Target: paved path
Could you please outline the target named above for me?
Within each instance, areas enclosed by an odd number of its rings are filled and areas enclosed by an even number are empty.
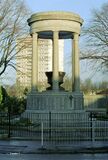
[[[63,155],[59,154],[49,154],[51,155],[47,154],[0,154],[0,160],[108,160],[108,154],[61,154]]]
[[[108,153],[108,141],[102,142],[94,142],[96,143],[88,142],[81,142],[68,145],[68,146],[64,144],[54,145],[51,144],[43,146],[45,148],[42,148],[40,142],[38,141],[30,141],[14,140],[1,140],[0,143],[0,153],[3,154],[18,153],[23,154],[27,154],[44,153],[42,154],[47,153],[69,153],[67,154],[72,153]]]

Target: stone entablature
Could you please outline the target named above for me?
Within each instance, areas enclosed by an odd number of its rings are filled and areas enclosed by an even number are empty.
[[[32,15],[30,19],[28,19],[28,23],[31,27],[30,32],[30,34],[32,34],[36,32],[41,32],[43,33],[39,33],[40,37],[48,38],[49,36],[51,39],[52,35],[52,32],[50,31],[60,31],[60,37],[65,39],[66,37],[71,38],[72,36],[71,32],[80,34],[80,26],[82,25],[83,21],[78,14],[76,14],[69,12],[40,12],[42,13],[37,13]],[[44,33],[46,32],[45,31],[49,32],[49,35]]]
[[[82,24],[83,23],[83,19],[77,14],[72,12],[56,11],[49,11],[47,12],[41,12],[33,14],[29,20],[28,18],[29,23],[31,23],[35,21],[36,19],[36,21],[45,20],[53,20],[51,19],[59,20],[57,19],[66,20],[70,20],[74,21],[79,22]]]

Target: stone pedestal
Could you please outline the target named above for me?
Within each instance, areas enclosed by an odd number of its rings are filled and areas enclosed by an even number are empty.
[[[28,93],[27,102],[27,106],[26,110],[27,112],[29,111],[33,111],[34,113],[35,109],[37,111],[43,111],[41,110],[50,111],[59,111],[63,110],[61,111],[76,110],[83,109],[83,94],[81,93],[70,92],[62,91],[56,92],[48,91],[44,91],[46,92],[39,93],[39,92],[37,93],[33,92],[29,94]]]
[[[66,117],[67,113],[74,113],[72,114],[73,116],[75,111],[75,113],[80,111],[84,111],[83,108],[83,94],[81,93],[70,92],[62,91],[54,92],[50,91],[46,91],[41,93],[37,92],[32,92],[28,94],[27,99],[27,106],[25,111],[22,115],[23,117],[28,118],[34,123],[38,123],[37,122],[41,125],[41,122],[44,122],[44,126],[46,126],[50,123],[49,122],[48,120],[50,116],[49,114],[56,113],[52,115],[58,116],[57,117],[57,119],[61,119],[61,116],[65,115]],[[54,117],[54,122],[56,119],[56,117]],[[68,124],[68,117],[66,121]],[[53,121],[53,118],[51,118],[52,120],[50,121]],[[65,117],[64,120],[65,122]],[[63,114],[60,114],[61,113]],[[76,114],[75,115],[76,117]]]

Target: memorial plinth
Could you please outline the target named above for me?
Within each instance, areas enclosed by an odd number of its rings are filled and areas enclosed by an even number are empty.
[[[64,111],[71,110],[78,110],[83,109],[83,95],[81,91],[80,93],[80,76],[79,55],[79,41],[80,29],[83,22],[83,21],[78,14],[76,14],[69,12],[43,12],[34,14],[28,19],[28,23],[30,27],[30,33],[32,37],[33,40],[32,45],[33,50],[32,55],[32,73],[31,92],[28,94],[27,99],[27,108],[26,112],[32,112],[45,110],[49,111],[53,111],[64,110]],[[48,73],[47,71],[46,73],[48,79],[48,82],[50,85],[49,89],[45,89],[47,90],[43,92],[38,92],[38,42],[38,38],[51,39],[52,41],[53,54],[52,55],[52,71]],[[59,56],[58,45],[59,47],[58,40],[61,39],[72,39],[72,91],[70,92],[65,91],[60,85],[63,83],[63,78],[65,74],[64,72],[59,71]]]

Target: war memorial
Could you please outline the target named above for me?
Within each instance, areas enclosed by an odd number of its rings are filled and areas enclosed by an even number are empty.
[[[93,141],[101,139],[102,140],[108,138],[107,133],[107,122],[100,120],[100,117],[96,118],[97,113],[100,114],[98,110],[89,111],[85,111],[84,106],[84,101],[83,94],[80,89],[80,73],[79,50],[79,42],[80,32],[83,21],[83,19],[77,14],[69,12],[51,11],[53,12],[42,12],[34,14],[28,19],[28,24],[30,27],[30,34],[32,37],[32,69],[31,90],[27,96],[27,106],[23,116],[28,118],[34,125],[30,127],[30,131],[36,132],[35,137],[39,136],[42,140],[43,145],[43,139],[47,141],[51,140],[55,142],[64,142],[64,141],[68,143],[74,141]],[[45,91],[39,92],[38,87],[38,71],[39,67],[38,60],[38,40],[39,38],[52,40],[52,70],[45,73],[49,87],[47,87]],[[71,55],[72,61],[71,65],[72,71],[72,91],[67,91],[60,85],[63,84],[63,79],[65,75],[65,72],[59,70],[59,42],[58,44],[59,39],[71,39],[71,43],[72,51]],[[105,110],[101,112],[104,112],[101,114],[105,114]]]
[[[32,80],[31,85],[32,87],[27,99],[27,108],[26,112],[45,111],[55,111],[60,112],[58,111],[78,110],[82,110],[83,108],[83,94],[80,90],[80,76],[79,55],[79,43],[80,29],[83,22],[79,15],[69,12],[40,12],[42,13],[37,13],[32,15],[30,19],[28,19],[28,23],[30,27],[30,33],[33,39],[32,44],[33,48],[32,59]],[[39,69],[38,62],[38,38],[49,39],[53,40],[52,41],[53,54],[52,55],[52,71],[50,72],[45,73],[48,79],[48,83],[50,84],[50,87],[46,89],[46,91],[40,93],[38,90],[38,67]],[[66,73],[59,71],[59,59],[58,44],[58,40],[60,39],[71,39],[72,41],[72,91],[70,92],[65,91],[60,85],[63,83],[64,74]]]

